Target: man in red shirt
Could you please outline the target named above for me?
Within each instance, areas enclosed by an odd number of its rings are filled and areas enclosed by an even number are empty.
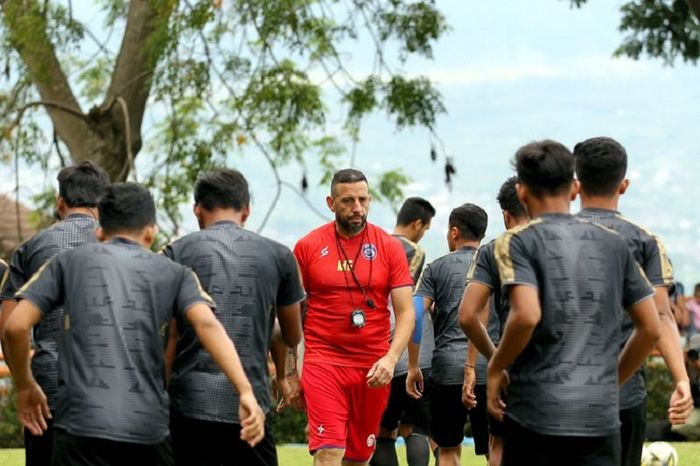
[[[366,465],[373,453],[380,420],[389,396],[389,387],[396,362],[408,343],[415,323],[412,301],[412,281],[403,249],[398,240],[366,220],[371,198],[366,177],[359,170],[343,169],[334,175],[331,185],[331,195],[327,197],[327,205],[335,215],[335,220],[312,231],[300,240],[294,249],[300,268],[308,298],[304,326],[305,350],[301,385],[309,423],[309,450],[314,456],[314,466]],[[390,344],[390,315],[387,306],[390,295],[392,300],[396,317],[394,337]]]

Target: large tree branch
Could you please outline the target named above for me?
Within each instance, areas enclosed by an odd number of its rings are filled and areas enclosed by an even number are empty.
[[[176,2],[152,0],[132,0],[129,4],[127,22],[121,46],[112,75],[110,85],[102,109],[112,109],[115,120],[122,130],[125,130],[122,109],[114,105],[117,97],[122,97],[128,109],[131,139],[131,150],[135,155],[142,145],[140,131],[146,104],[149,97],[154,70],[163,52],[168,23]]]
[[[4,22],[9,34],[10,41],[28,70],[32,80],[43,100],[55,104],[45,106],[56,131],[76,159],[85,159],[84,144],[89,132],[89,127],[67,79],[56,56],[54,48],[46,32],[46,18],[35,0],[5,0],[0,3],[2,9]]]
[[[688,5],[691,11],[698,20],[700,20],[700,0],[685,0]]]

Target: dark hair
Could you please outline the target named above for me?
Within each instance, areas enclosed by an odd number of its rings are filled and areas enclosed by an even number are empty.
[[[456,227],[459,231],[462,239],[469,240],[481,240],[484,236],[486,231],[488,220],[487,213],[480,207],[474,204],[466,203],[452,210],[449,217],[449,228]]]
[[[419,197],[410,197],[405,200],[398,213],[396,224],[398,226],[405,226],[417,220],[421,220],[425,224],[429,223],[436,214],[436,210],[426,199]]]
[[[588,139],[577,144],[574,148],[575,170],[582,189],[586,194],[608,196],[614,194],[620,183],[624,179],[627,168],[627,155],[624,147],[612,138],[604,137],[597,137]]]
[[[334,189],[337,184],[346,183],[354,183],[363,181],[368,184],[366,176],[360,171],[352,168],[348,168],[346,169],[342,169],[336,172],[333,176],[331,183],[331,195],[334,196]]]
[[[696,283],[698,284],[695,284],[694,289],[694,293],[697,293],[698,290],[700,290],[700,283]]]
[[[57,179],[59,186],[59,195],[69,208],[84,207],[96,207],[105,189],[110,183],[109,175],[101,168],[88,161],[86,161],[76,166],[70,166],[62,168],[57,175]]]
[[[198,178],[194,190],[194,199],[195,203],[200,205],[207,210],[211,210],[215,208],[234,209],[239,211],[250,204],[250,195],[247,181],[243,174],[236,170],[232,169],[219,169],[213,171],[202,173]]]
[[[535,195],[539,196],[543,194],[556,195],[569,188],[573,181],[574,167],[574,160],[570,151],[563,144],[550,140],[533,142],[522,147],[516,152],[514,162],[519,182],[527,186]]]
[[[113,233],[126,231],[137,232],[155,223],[156,215],[155,205],[151,195],[147,188],[137,183],[127,182],[123,183],[117,183],[107,187],[106,191],[99,203],[99,224],[106,233]]]
[[[520,219],[527,217],[528,215],[527,211],[519,199],[516,188],[518,181],[517,177],[514,176],[507,179],[502,185],[497,196],[497,200],[502,210],[508,212],[513,218]]]

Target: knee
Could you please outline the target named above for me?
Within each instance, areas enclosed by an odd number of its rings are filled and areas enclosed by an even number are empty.
[[[314,454],[314,466],[341,466],[344,450],[328,448],[319,450]]]

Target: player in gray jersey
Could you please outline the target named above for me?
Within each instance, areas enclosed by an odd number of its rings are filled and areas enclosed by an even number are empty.
[[[475,448],[478,454],[488,454],[488,430],[486,416],[479,417],[476,411],[468,412],[461,399],[467,340],[459,325],[458,310],[467,272],[477,248],[486,231],[488,214],[475,204],[465,204],[454,209],[449,216],[447,239],[450,253],[434,261],[426,267],[422,274],[415,295],[423,297],[425,310],[433,308],[434,335],[435,343],[428,386],[430,413],[430,435],[439,447],[439,462],[441,466],[460,465],[461,446],[464,436],[464,426],[469,413],[472,429],[481,441]],[[416,399],[421,397],[423,390],[423,376],[418,365],[418,344],[409,343],[409,369],[406,385],[407,392]]]
[[[172,459],[168,437],[168,397],[165,387],[164,349],[173,316],[189,321],[204,346],[222,368],[240,396],[239,416],[242,420],[241,438],[254,445],[264,436],[264,417],[232,343],[212,311],[214,305],[191,270],[147,249],[155,235],[155,205],[147,189],[133,182],[109,186],[99,204],[100,224],[96,237],[103,243],[87,244],[59,254],[45,264],[14,296],[20,301],[7,323],[5,331],[17,394],[17,413],[24,426],[37,436],[46,429],[46,418],[51,417],[45,396],[29,369],[29,332],[34,325],[63,305],[64,315],[58,347],[59,363],[52,464],[56,466],[95,465],[171,465]]]
[[[395,443],[398,433],[405,439],[408,466],[428,466],[430,447],[427,437],[429,426],[429,417],[427,399],[413,400],[406,392],[406,376],[408,369],[408,354],[405,350],[395,367],[389,399],[381,421],[376,443],[376,450],[370,462],[370,466],[398,466],[398,458],[396,452]],[[428,200],[418,197],[412,197],[405,200],[398,214],[393,236],[399,239],[404,249],[413,281],[417,283],[425,262],[425,252],[418,244],[430,227],[435,210]],[[429,374],[433,345],[432,325],[428,314],[424,312],[422,325],[417,325],[414,333],[421,330],[422,341],[428,342],[421,346],[419,360],[420,368]],[[392,308],[392,332],[394,318]]]
[[[488,411],[497,418],[506,420],[502,465],[573,465],[618,466],[620,459],[618,404],[618,384],[626,381],[639,367],[659,337],[659,321],[652,297],[653,291],[620,235],[606,228],[583,221],[569,214],[570,202],[575,193],[573,156],[567,148],[553,140],[527,144],[516,152],[514,163],[518,178],[518,193],[533,219],[529,224],[506,232],[496,240],[495,253],[501,283],[509,297],[510,309],[501,341],[489,363],[487,375]],[[636,326],[626,346],[620,349],[620,322],[625,309]],[[507,387],[505,403],[500,396]]]
[[[109,183],[108,175],[100,168],[89,162],[85,162],[80,165],[67,167],[60,170],[57,176],[59,191],[56,201],[56,209],[61,220],[38,233],[17,247],[11,258],[9,273],[1,288],[0,297],[3,301],[3,310],[0,319],[0,334],[4,325],[17,304],[13,296],[39,269],[44,263],[62,251],[71,249],[89,243],[97,242],[95,232],[97,225],[97,206],[100,197]],[[33,329],[33,341],[34,353],[31,363],[32,372],[47,397],[49,408],[53,411],[56,407],[56,395],[58,387],[57,368],[58,352],[58,339],[63,320],[63,309],[59,307],[42,319]],[[26,466],[47,466],[51,464],[52,446],[52,428],[49,420],[47,432],[40,436],[34,436],[26,428],[24,433]]]
[[[191,268],[198,276],[204,289],[216,302],[216,316],[234,342],[249,380],[264,412],[269,413],[271,406],[267,360],[276,315],[285,344],[295,348],[301,338],[300,302],[305,296],[294,255],[287,247],[243,228],[250,211],[248,183],[242,174],[235,170],[222,169],[200,175],[194,189],[194,212],[201,230],[183,237],[164,248],[163,253],[176,262]],[[238,396],[233,392],[226,376],[202,346],[193,329],[178,317],[175,327],[176,350],[169,390],[171,401],[171,428],[176,464],[186,466],[211,466],[244,464],[248,466],[277,466],[276,446],[268,427],[265,439],[253,448],[239,439],[241,421],[238,416]]]
[[[684,423],[692,411],[693,402],[678,331],[670,306],[669,291],[674,284],[672,267],[663,244],[656,235],[624,218],[617,210],[620,196],[626,192],[630,182],[626,179],[627,157],[625,149],[614,139],[603,137],[595,137],[577,144],[574,149],[576,172],[580,185],[581,210],[578,217],[602,225],[619,233],[625,240],[637,262],[641,267],[655,290],[654,300],[659,313],[661,328],[661,337],[657,346],[666,362],[676,387],[670,397],[669,421],[675,425]],[[646,430],[646,388],[644,372],[641,368],[620,390],[620,418],[621,424],[622,466],[640,465]],[[624,345],[633,329],[633,322],[626,315],[622,324],[622,340],[620,344]]]
[[[464,404],[470,409],[486,410],[486,365],[501,337],[509,309],[507,297],[502,292],[495,257],[495,240],[480,247],[467,276],[467,283],[460,306],[460,324],[469,341],[467,359],[465,366],[465,378],[462,395]],[[530,219],[526,209],[519,200],[516,189],[517,177],[510,177],[500,188],[497,199],[501,208],[506,229],[511,229],[528,223]],[[489,465],[496,466],[501,465],[503,426],[501,422],[489,415]],[[480,354],[477,359],[477,349]]]

